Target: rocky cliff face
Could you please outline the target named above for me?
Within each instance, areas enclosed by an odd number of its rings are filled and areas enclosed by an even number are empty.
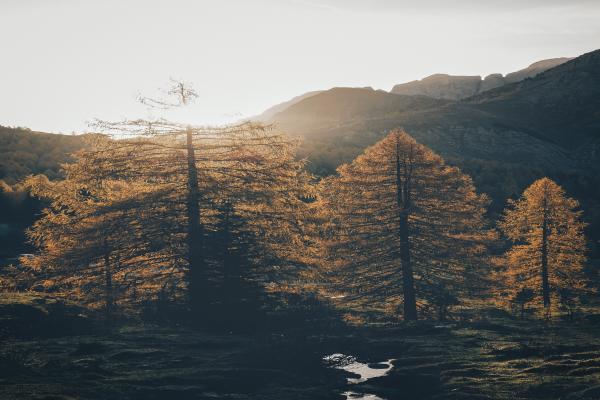
[[[502,86],[506,83],[505,79],[502,75],[502,74],[497,73],[495,74],[491,74],[485,77],[482,82],[480,88],[479,93],[496,88]]]
[[[438,74],[432,75],[423,79],[396,85],[392,88],[391,93],[405,95],[422,95],[440,99],[457,100],[464,99],[507,84],[517,82],[535,76],[540,73],[564,63],[572,59],[563,57],[539,61],[532,64],[526,68],[515,72],[510,73],[505,76],[499,73],[486,76],[483,80],[481,76],[456,76],[444,74]]]

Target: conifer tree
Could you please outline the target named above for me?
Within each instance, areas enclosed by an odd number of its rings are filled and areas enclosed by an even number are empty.
[[[205,302],[211,280],[221,279],[221,272],[215,270],[222,260],[212,260],[214,247],[208,242],[222,230],[221,224],[231,222],[232,218],[221,218],[223,212],[244,221],[244,229],[261,238],[254,247],[254,254],[260,246],[263,256],[276,254],[279,259],[303,258],[300,249],[291,237],[301,238],[301,227],[297,224],[305,206],[301,199],[308,189],[308,178],[302,169],[302,162],[294,160],[294,142],[266,126],[248,123],[220,128],[181,126],[163,121],[158,123],[136,121],[110,126],[122,133],[135,134],[128,138],[117,140],[104,139],[104,144],[88,152],[85,170],[89,180],[100,177],[127,182],[149,182],[165,196],[164,202],[170,204],[170,212],[176,214],[188,248],[182,256],[187,262],[186,272],[189,295],[201,297],[191,302],[198,304]],[[187,149],[190,131],[195,162],[191,170]],[[198,220],[190,219],[190,208],[197,203],[199,207],[191,213],[199,216]],[[193,236],[189,228],[190,224],[199,224]],[[153,131],[145,135],[142,125]],[[191,201],[190,191],[197,192]],[[199,233],[199,239],[189,239]]]
[[[582,289],[584,285],[582,270],[585,259],[586,242],[583,230],[585,225],[581,220],[582,211],[577,210],[579,205],[577,201],[566,196],[565,191],[549,178],[543,178],[536,181],[524,191],[520,199],[514,201],[509,199],[509,205],[500,222],[501,229],[514,244],[506,254],[508,286],[510,292],[513,296],[525,289],[533,290],[537,295],[537,304],[541,303],[547,312],[560,298],[560,291],[566,289],[573,290]]]
[[[82,253],[104,251],[103,263],[111,274],[107,274],[106,287],[113,287],[115,262],[123,272],[119,284],[139,295],[141,288],[156,295],[157,287],[184,289],[193,308],[204,307],[222,284],[226,289],[219,296],[233,296],[240,279],[268,284],[269,279],[282,279],[285,271],[314,262],[304,245],[307,241],[302,221],[307,204],[302,200],[310,192],[309,177],[303,170],[303,162],[294,159],[295,142],[267,126],[248,122],[224,127],[199,127],[160,119],[107,122],[98,121],[95,126],[109,133],[88,135],[89,147],[78,155],[76,162],[66,167],[67,179],[57,184],[32,180],[38,195],[47,197],[52,203],[44,218],[31,231],[31,239],[46,250],[36,261],[39,266],[51,259],[70,258],[66,265],[77,265],[81,273],[83,264],[90,265],[91,258],[82,264],[81,257],[71,257],[68,249]],[[181,105],[195,94],[180,84],[173,90]],[[78,190],[91,191],[94,201],[81,201]],[[164,108],[179,105],[175,103],[143,99]],[[75,209],[60,219],[65,204]],[[85,246],[76,245],[85,236]]]
[[[89,149],[80,152],[73,164],[65,165],[66,180],[51,182],[41,176],[32,178],[27,182],[35,195],[50,200],[50,206],[30,232],[31,239],[41,250],[38,256],[28,262],[53,278],[45,281],[53,287],[83,298],[90,303],[105,297],[107,310],[118,296],[124,304],[134,292],[140,301],[169,286],[178,293],[189,293],[188,214],[186,144],[175,137],[138,137],[115,140],[103,135],[89,135]],[[310,193],[309,177],[302,171],[302,162],[294,160],[293,143],[279,135],[269,137],[268,128],[248,126],[236,126],[231,136],[194,144],[204,151],[204,157],[197,160],[200,222],[202,233],[203,288],[202,301],[210,301],[210,293],[222,286],[226,289],[218,294],[227,297],[240,296],[241,281],[252,281],[261,286],[284,280],[313,262],[302,223],[307,205],[302,199]],[[104,286],[103,294],[83,288]],[[104,271],[105,280],[99,281],[100,271]]]
[[[416,320],[418,305],[424,310],[438,309],[441,318],[445,316],[446,307],[468,294],[467,282],[477,283],[484,274],[482,258],[489,235],[484,218],[486,199],[476,193],[471,179],[456,168],[446,165],[442,159],[401,130],[395,130],[350,163],[337,169],[338,175],[324,180],[321,184],[322,205],[329,217],[329,232],[325,239],[328,244],[328,261],[333,267],[332,273],[339,281],[338,288],[348,287],[350,292],[346,299],[373,306],[376,302],[389,311],[396,312],[399,305],[403,305],[404,320]]]

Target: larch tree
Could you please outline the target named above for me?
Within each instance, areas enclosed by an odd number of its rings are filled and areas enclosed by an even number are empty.
[[[243,225],[244,233],[261,239],[255,241],[255,254],[261,246],[261,254],[278,255],[279,259],[301,255],[299,248],[290,241],[279,236],[284,232],[295,237],[301,237],[301,228],[298,224],[304,204],[301,199],[307,188],[307,177],[302,170],[302,162],[295,160],[293,152],[294,142],[266,126],[248,123],[220,128],[182,126],[165,122],[132,121],[110,127],[124,133],[135,133],[132,137],[116,140],[106,139],[104,146],[88,152],[88,164],[86,169],[89,179],[101,177],[130,183],[149,182],[164,194],[164,202],[170,204],[170,212],[176,214],[180,224],[179,234],[184,234],[187,250],[180,256],[186,259],[186,278],[191,304],[205,303],[209,282],[221,278],[221,271],[216,271],[223,259],[215,260],[213,237],[222,234],[226,241]],[[188,148],[191,144],[194,163],[190,162]],[[154,130],[146,134],[142,128],[144,124]],[[191,133],[191,143],[187,140]]]
[[[380,304],[383,309],[397,314],[400,303],[404,320],[416,320],[418,307],[427,310],[437,309],[440,318],[444,317],[446,308],[479,288],[474,287],[486,273],[484,259],[485,245],[490,236],[484,216],[487,198],[477,194],[470,178],[454,167],[445,164],[440,157],[401,130],[396,130],[368,149],[351,163],[337,168],[338,175],[321,181],[321,205],[329,216],[328,231],[324,239],[327,244],[328,264],[341,292],[348,288],[345,301],[353,301],[369,305]]]
[[[218,296],[234,296],[241,280],[252,281],[268,287],[275,280],[289,279],[313,262],[315,257],[305,245],[310,242],[304,222],[308,205],[303,199],[311,195],[310,177],[303,171],[303,162],[295,159],[296,142],[268,126],[249,122],[221,127],[194,126],[155,118],[109,122],[97,121],[94,125],[106,134],[88,134],[90,145],[77,155],[76,162],[65,167],[66,177],[64,181],[50,183],[40,178],[31,182],[37,194],[50,200],[51,204],[43,219],[30,231],[30,238],[44,250],[32,263],[42,267],[52,261],[57,267],[54,276],[70,276],[60,266],[61,257],[77,270],[80,283],[97,275],[95,266],[105,265],[106,304],[108,309],[118,285],[124,303],[125,297],[156,296],[168,287],[171,293],[184,293],[193,309],[201,309]],[[180,99],[173,102],[143,99],[144,103],[166,108],[187,103],[195,94],[179,83],[169,92]]]
[[[297,143],[269,126],[248,122],[220,127],[192,126],[159,118],[105,122],[99,121],[94,125],[107,133],[103,145],[89,152],[86,172],[90,180],[100,177],[126,182],[139,182],[150,183],[164,194],[165,199],[180,222],[179,234],[184,234],[185,251],[178,257],[185,259],[185,277],[188,295],[193,308],[206,303],[215,285],[211,283],[223,279],[224,270],[229,283],[231,276],[238,276],[239,250],[245,249],[245,261],[253,260],[251,265],[265,267],[276,263],[279,271],[282,264],[301,265],[308,261],[299,244],[304,238],[302,222],[306,205],[302,199],[310,189],[309,177],[303,170],[303,162],[296,159],[294,152]],[[179,83],[169,92],[180,99],[174,102],[143,99],[144,103],[156,105],[160,108],[183,105],[196,95]]]
[[[582,212],[578,210],[579,202],[566,196],[565,191],[557,184],[549,178],[543,178],[536,181],[524,191],[522,197],[515,201],[511,200],[499,224],[502,231],[514,244],[506,255],[508,290],[514,296],[524,289],[533,290],[537,295],[537,304],[543,304],[545,310],[549,311],[553,303],[560,299],[560,295],[567,290],[584,289],[584,278],[582,270],[585,259],[586,240],[584,234],[584,224],[581,219]]]

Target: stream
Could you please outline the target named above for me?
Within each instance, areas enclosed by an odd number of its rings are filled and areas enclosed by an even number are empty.
[[[355,357],[337,353],[326,356],[322,360],[330,367],[341,369],[356,375],[358,377],[351,377],[347,379],[349,385],[365,382],[370,379],[386,375],[393,367],[392,363],[395,359],[390,359],[381,363],[362,363],[357,361]],[[355,392],[350,390],[343,392],[347,400],[385,400],[373,394]]]

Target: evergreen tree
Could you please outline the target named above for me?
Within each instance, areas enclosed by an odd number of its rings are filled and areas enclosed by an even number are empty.
[[[107,310],[114,291],[116,267],[122,274],[118,282],[120,288],[129,288],[129,297],[139,297],[140,293],[152,296],[164,295],[166,287],[173,293],[185,292],[193,308],[201,308],[214,301],[222,302],[224,297],[240,296],[241,281],[251,281],[264,286],[282,278],[291,270],[295,272],[314,261],[304,251],[307,240],[302,222],[307,204],[302,200],[310,192],[309,177],[294,156],[295,142],[267,126],[250,123],[221,127],[198,127],[157,119],[96,123],[97,127],[105,129],[109,134],[88,135],[89,146],[78,154],[75,163],[65,166],[66,180],[55,183],[39,178],[31,179],[36,194],[51,200],[51,206],[29,235],[44,251],[30,264],[45,265],[52,259],[59,270],[60,258],[69,258],[63,266],[74,265],[83,279],[83,265],[105,265]],[[191,95],[181,88],[180,99],[185,99]],[[83,191],[89,196],[82,200]]]
[[[187,170],[185,154],[174,140],[166,149],[162,138],[133,138],[114,140],[102,135],[90,136],[91,144],[78,154],[74,163],[65,165],[65,180],[52,182],[41,176],[30,178],[27,183],[34,195],[48,200],[50,205],[28,234],[40,250],[37,257],[25,261],[50,277],[46,282],[49,286],[94,303],[101,297],[106,299],[107,310],[117,294],[124,305],[134,293],[138,301],[155,296],[167,287],[171,293],[190,293],[189,274]],[[281,147],[261,146],[239,140],[234,152],[232,142],[201,143],[198,147],[206,149],[204,158],[196,163],[202,174],[198,177],[199,206],[202,242],[193,244],[202,250],[202,302],[218,301],[243,295],[238,289],[248,282],[263,286],[288,279],[314,262],[309,251],[303,222],[308,205],[301,199],[311,192],[307,176],[302,170],[302,163],[294,160],[289,142],[282,142]],[[216,148],[230,148],[226,153],[210,152]],[[104,285],[103,294],[88,289]],[[101,270],[105,279],[99,281]]]
[[[134,131],[144,123],[156,129],[157,123],[135,121],[112,127],[122,133],[136,133],[131,137],[118,140],[100,139],[105,141],[104,146],[88,153],[88,162],[85,168],[89,180],[99,177],[134,183],[138,181],[149,182],[165,196],[164,203],[170,204],[168,212],[177,215],[187,248],[181,256],[186,259],[186,279],[192,304],[200,305],[207,302],[213,282],[222,278],[222,259],[214,260],[216,247],[211,242],[223,229],[222,224],[228,224],[236,218],[242,220],[245,232],[261,239],[255,242],[253,253],[290,261],[294,257],[302,258],[300,247],[291,239],[302,237],[299,221],[305,205],[301,198],[308,190],[308,176],[302,171],[302,163],[294,159],[294,142],[266,126],[248,123],[221,128],[193,127],[161,122],[161,131],[144,135],[144,130]],[[188,149],[190,136],[195,163],[190,163]],[[222,213],[228,213],[231,218],[222,218]]]
[[[351,291],[347,299],[351,301],[360,301],[372,307],[376,302],[392,313],[402,303],[404,320],[416,320],[418,305],[425,311],[436,309],[443,319],[448,307],[472,292],[485,274],[483,259],[484,245],[490,234],[484,219],[486,199],[476,193],[471,179],[456,168],[446,165],[440,157],[402,131],[395,130],[350,163],[338,168],[338,176],[324,179],[321,184],[322,205],[329,216],[329,232],[325,239],[328,245],[328,257],[339,288],[348,287]]]
[[[297,210],[302,208],[301,196],[306,187],[305,175],[302,171],[302,163],[295,160],[293,153],[296,143],[268,126],[248,122],[224,127],[198,127],[157,118],[152,120],[142,119],[117,122],[97,122],[96,126],[123,140],[114,141],[94,157],[88,172],[90,176],[111,176],[124,181],[139,180],[152,183],[168,194],[173,205],[179,205],[184,211],[184,222],[187,248],[184,256],[187,262],[186,277],[190,302],[194,308],[207,303],[210,290],[210,281],[215,279],[214,269],[206,242],[218,229],[210,226],[217,221],[222,204],[229,204],[238,213],[246,213],[245,219],[255,221],[262,220],[280,224],[279,228],[299,228],[293,219],[299,217]],[[183,106],[198,95],[182,82],[176,82],[168,92],[175,100],[141,99],[142,103],[161,109]],[[291,241],[271,240],[283,230],[273,227],[260,232],[264,237],[261,243],[268,243],[271,250],[281,252],[285,247],[289,254],[299,254],[297,247],[291,252]],[[295,235],[301,235],[297,229]]]
[[[514,244],[506,255],[509,294],[515,295],[524,289],[534,290],[545,309],[549,311],[552,305],[558,303],[561,289],[582,289],[584,280],[582,270],[585,259],[586,242],[583,230],[585,225],[581,220],[582,212],[577,210],[579,202],[568,197],[560,186],[548,178],[543,178],[536,181],[524,191],[520,199],[515,201],[509,200],[509,205],[500,222],[501,229]]]

